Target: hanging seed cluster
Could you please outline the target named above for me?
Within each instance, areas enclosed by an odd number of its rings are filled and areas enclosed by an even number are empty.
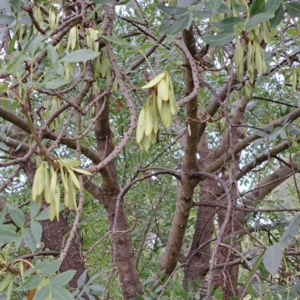
[[[149,100],[143,106],[139,116],[138,121],[136,133],[136,140],[139,145],[141,150],[147,151],[149,149],[150,145],[155,143],[158,130],[159,126],[159,115],[161,119],[164,126],[168,128],[173,122],[173,118],[177,113],[177,106],[176,102],[172,83],[171,78],[168,72],[163,72],[153,79],[148,83],[141,88],[143,89],[147,89],[151,88],[153,91]]]

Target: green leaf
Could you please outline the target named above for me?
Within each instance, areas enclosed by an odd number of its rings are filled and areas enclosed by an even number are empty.
[[[32,221],[30,224],[30,226],[31,232],[35,240],[36,244],[39,244],[41,240],[42,234],[42,227],[40,223],[35,221]]]
[[[56,61],[57,63],[57,61],[59,57],[55,48],[50,44],[47,47],[47,53],[50,59],[52,64],[54,64]]]
[[[94,290],[92,291],[98,294],[103,292],[104,288],[102,285],[98,284],[91,284],[93,285],[88,285],[88,288],[92,290]]]
[[[248,276],[248,278],[246,284],[247,286],[249,282],[249,281],[253,279],[252,278],[255,273],[258,269],[263,259],[265,252],[266,251],[262,251],[259,256],[255,258],[255,263],[254,263],[251,271]]]
[[[210,45],[215,46],[221,46],[226,44],[233,40],[234,36],[234,33],[231,31],[225,31],[218,34],[211,36],[207,36],[202,38],[204,42],[205,42]]]
[[[246,23],[245,28],[245,29],[249,29],[273,17],[273,14],[272,14],[268,12],[266,13],[260,13],[254,16]]]
[[[56,89],[63,86],[64,85],[70,82],[64,77],[60,77],[58,78],[57,78],[51,81],[43,82],[43,84],[46,88],[51,89]]]
[[[214,14],[211,10],[198,10],[196,9],[193,13],[196,18],[201,19],[205,18],[209,18],[215,15]]]
[[[49,276],[53,275],[56,271],[58,271],[61,265],[62,261],[59,259],[55,260],[54,260],[49,263],[44,269],[41,274],[44,276]]]
[[[49,207],[46,207],[39,215],[34,218],[37,221],[43,221],[49,219]]]
[[[6,92],[9,85],[9,84],[4,82],[0,82],[0,93]]]
[[[222,3],[222,0],[209,0],[209,3],[211,8],[213,12],[213,13],[217,12],[218,9]]]
[[[115,1],[113,0],[93,0],[91,1],[97,4],[103,4],[112,3]]]
[[[21,284],[21,286],[16,290],[21,291],[25,291],[33,289],[37,287],[40,283],[40,276],[36,275],[34,275],[29,277]]]
[[[287,9],[287,13],[292,17],[300,17],[300,2],[298,1],[291,1],[293,2],[289,2],[285,3],[286,9]]]
[[[266,12],[265,11],[265,0],[253,0],[250,7],[250,15],[249,13],[250,17],[251,17],[260,13]]]
[[[231,17],[229,18],[223,19],[222,21],[218,22],[212,23],[214,26],[218,28],[226,31],[232,29],[233,32],[234,30],[233,26],[237,24],[239,24],[245,22],[245,19],[240,17]]]
[[[265,11],[268,12],[272,13],[276,11],[282,2],[284,0],[271,0],[273,1],[268,1],[266,4]]]
[[[197,5],[198,0],[177,0],[177,3],[178,7],[187,7],[193,5]]]
[[[40,205],[33,201],[31,201],[30,204],[30,218],[31,220],[35,218],[33,217],[36,217],[40,210]]]
[[[53,299],[58,300],[72,300],[74,299],[71,293],[65,289],[55,286],[51,286],[52,294]]]
[[[161,5],[157,5],[157,8],[170,15],[179,15],[187,13],[189,11],[185,8],[179,7],[167,6]]]
[[[34,238],[30,229],[29,228],[25,228],[25,230],[23,227],[22,232],[22,236],[24,241],[26,245],[31,251],[33,253],[35,251],[36,247],[36,242]]]
[[[170,35],[174,35],[186,29],[190,26],[192,20],[193,14],[191,13],[187,13],[183,15],[182,15],[178,18],[176,18],[171,26],[169,27],[168,32]]]
[[[34,300],[40,300],[49,299],[49,298],[51,295],[51,290],[50,286],[46,285],[46,286],[41,287],[36,293],[33,299]],[[51,298],[52,300],[52,297]]]
[[[31,20],[32,19],[28,16],[22,16],[22,17],[18,19],[18,22],[25,25],[28,25],[32,23]]]
[[[80,287],[81,287],[85,284],[86,280],[86,278],[87,274],[86,269],[80,276],[77,281],[77,286]]]
[[[159,44],[149,43],[146,43],[142,44],[139,48],[139,50],[143,51],[154,46],[159,46]]]
[[[283,247],[285,247],[289,245],[290,244],[297,233],[299,229],[300,221],[300,214],[296,214],[290,222],[288,226],[285,230],[279,242],[282,246]]]
[[[4,206],[0,212],[0,224],[1,226],[3,222],[6,214],[6,206]]]
[[[9,25],[13,23],[14,21],[15,23],[16,18],[14,16],[10,15],[8,15],[0,14],[0,24],[7,25]]]
[[[223,299],[223,292],[221,288],[222,287],[219,287],[214,291],[213,296],[217,299]]]
[[[20,228],[24,225],[25,221],[25,217],[23,211],[22,211],[15,206],[12,205],[8,203],[7,202],[6,206],[8,210],[8,212],[15,225]]]
[[[263,262],[265,267],[270,274],[274,275],[277,273],[281,263],[282,257],[282,246],[280,243],[276,243],[271,246],[267,248],[263,258]]]
[[[0,241],[3,243],[13,243],[11,242],[18,243],[21,239],[21,235],[17,233],[14,230],[2,228],[0,230]]]
[[[118,38],[110,36],[102,36],[100,37],[112,43],[122,46],[133,47],[132,44],[131,44],[127,41],[123,39]]]
[[[275,12],[274,16],[271,20],[270,23],[270,27],[271,29],[279,25],[280,23],[283,18],[284,12],[282,5],[281,4]]]
[[[100,53],[87,49],[79,49],[81,50],[76,50],[70,53],[63,57],[60,61],[65,62],[74,62],[72,63],[82,62],[96,58]]]
[[[90,277],[87,283],[87,285],[88,285],[94,282],[101,274],[102,273],[98,273],[94,274],[91,278]]]
[[[167,15],[165,15],[161,21],[161,23],[159,29],[159,34],[165,34],[168,30],[169,26],[170,28],[170,23],[169,19]]]
[[[64,272],[51,279],[50,282],[52,286],[61,286],[67,284],[74,276],[76,272],[75,270],[71,270]]]
[[[221,3],[221,4],[217,11],[219,13],[231,13],[231,11],[229,7],[223,3]]]

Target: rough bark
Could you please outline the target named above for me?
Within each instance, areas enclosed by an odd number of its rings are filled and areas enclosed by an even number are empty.
[[[186,119],[190,126],[191,130],[191,135],[187,134],[185,138],[184,154],[181,175],[181,179],[176,203],[176,207],[166,248],[161,263],[161,269],[164,270],[165,274],[171,274],[176,266],[180,253],[188,221],[189,213],[192,206],[193,200],[194,189],[197,183],[197,180],[189,178],[189,172],[197,170],[197,161],[196,157],[198,140],[198,122],[190,122],[190,120],[197,120],[197,98],[194,98],[186,104]],[[193,29],[192,27],[188,30],[184,30],[182,36],[185,44],[193,58],[196,54],[195,42],[193,34]],[[185,80],[185,87],[186,95],[190,94],[194,88],[194,84],[191,70],[188,61],[186,61]]]
[[[89,189],[90,185],[88,183],[86,186],[89,192],[95,196],[103,204],[107,214],[109,223],[109,231],[115,229],[116,232],[111,235],[113,246],[113,258],[118,270],[119,281],[120,283],[124,299],[136,299],[136,295],[141,293],[141,287],[136,268],[136,262],[133,249],[132,239],[123,205],[122,199],[118,202],[118,196],[120,192],[116,169],[115,162],[113,159],[107,166],[108,173],[108,178],[102,174],[102,183],[100,189]],[[97,104],[96,111],[100,111],[103,105],[105,106],[99,120],[97,120],[95,128],[95,134],[97,142],[97,147],[100,158],[103,159],[109,155],[114,149],[109,122],[109,103],[108,99],[101,98]],[[117,210],[117,216],[115,215]],[[118,209],[116,209],[118,204]]]

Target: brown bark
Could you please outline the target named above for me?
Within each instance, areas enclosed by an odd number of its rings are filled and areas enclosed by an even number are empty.
[[[108,175],[107,177],[102,175],[102,183],[100,189],[93,187],[89,184],[86,185],[87,190],[103,204],[108,216],[109,225],[109,229],[113,230],[114,224],[116,225],[115,232],[111,237],[114,248],[113,259],[117,266],[119,279],[124,299],[136,299],[136,295],[141,293],[141,287],[136,268],[136,262],[133,249],[132,239],[123,205],[123,201],[118,202],[118,196],[120,192],[116,170],[115,161],[113,160],[107,164]],[[101,115],[95,125],[95,134],[97,142],[97,147],[99,155],[102,160],[110,154],[114,149],[109,122],[109,103],[108,99],[101,98],[97,104],[96,111],[100,111],[103,105],[105,106]],[[117,205],[119,205],[116,211]],[[115,215],[117,210],[117,216]]]
[[[196,157],[198,140],[198,122],[191,122],[189,123],[191,130],[191,135],[186,134],[185,141],[183,163],[181,173],[181,179],[176,204],[176,208],[171,227],[165,252],[161,261],[161,269],[164,270],[165,274],[171,274],[176,266],[180,253],[188,221],[189,213],[192,206],[193,200],[194,189],[198,181],[189,177],[189,172],[197,170],[197,161]],[[195,42],[193,34],[193,29],[192,27],[188,30],[184,30],[182,34],[184,42],[190,53],[194,57],[196,54]],[[186,104],[186,119],[188,123],[191,120],[197,120],[197,98],[195,97]],[[186,95],[189,95],[192,91],[194,87],[192,72],[190,67],[186,67],[185,74],[185,79]],[[189,65],[188,59],[185,65]]]

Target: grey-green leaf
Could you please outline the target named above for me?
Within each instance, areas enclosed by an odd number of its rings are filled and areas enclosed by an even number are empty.
[[[266,269],[270,274],[274,275],[277,273],[281,263],[282,257],[282,247],[280,243],[276,243],[271,246],[267,248],[263,258],[263,262]]]
[[[51,290],[50,286],[46,285],[46,286],[41,287],[36,293],[34,297],[34,300],[41,300],[48,299],[51,294]]]
[[[222,3],[222,0],[209,0],[209,3],[211,8],[213,12],[216,12]]]
[[[21,240],[21,236],[13,230],[4,228],[2,229],[0,229],[0,242],[5,243],[13,243],[11,242],[17,243]]]
[[[291,1],[293,2],[289,2],[285,3],[286,9],[287,9],[287,13],[292,17],[300,17],[300,2],[298,1]]]
[[[25,291],[33,289],[37,287],[40,283],[40,276],[36,275],[35,275],[28,277],[18,289],[20,291]]]
[[[123,39],[118,38],[110,36],[102,36],[100,37],[114,44],[116,44],[121,46],[125,46],[132,47],[132,44],[131,44],[127,41]]]
[[[187,13],[185,14],[184,14],[174,20],[173,24],[169,27],[168,32],[169,34],[174,35],[182,31],[187,28],[190,22],[190,14],[192,13]]]
[[[8,203],[7,202],[6,206],[8,210],[8,212],[11,218],[15,225],[19,227],[20,228],[24,225],[25,221],[25,217],[23,211],[22,211],[15,206]]]
[[[58,300],[72,300],[74,299],[70,292],[65,289],[56,286],[52,286],[52,295],[53,299]]]
[[[157,5],[157,8],[170,15],[179,15],[179,16],[183,14],[187,13],[187,9],[182,7],[167,6],[161,5]]]
[[[266,12],[265,11],[265,0],[253,0],[250,7],[250,15],[249,13],[250,17],[251,17],[260,13]]]
[[[276,10],[273,18],[271,19],[270,24],[270,28],[273,28],[279,25],[283,17],[284,13],[284,11],[282,5],[280,5],[277,10]]]
[[[265,13],[260,13],[254,16],[246,23],[245,28],[248,29],[249,29],[273,17],[273,14],[268,12],[263,12]]]
[[[56,89],[63,86],[64,85],[70,82],[65,78],[63,77],[58,77],[60,78],[57,78],[53,80],[44,82],[43,84],[46,88],[51,89]]]
[[[47,53],[50,59],[52,64],[54,64],[56,61],[57,63],[57,61],[59,57],[55,48],[50,44],[47,47]]]
[[[288,226],[285,230],[279,242],[282,246],[283,247],[285,247],[289,245],[290,244],[297,233],[299,229],[300,221],[300,214],[296,214],[290,222]]]
[[[72,63],[82,62],[96,58],[100,53],[87,49],[79,49],[81,50],[76,50],[70,53],[63,57],[60,61],[65,62],[74,62]]]
[[[231,11],[228,6],[223,3],[221,3],[221,4],[217,11],[219,13],[231,13]]]
[[[212,17],[215,14],[210,10],[195,10],[193,13],[196,18],[200,19]]]
[[[273,1],[268,1],[266,4],[266,9],[265,7],[266,12],[268,12],[272,13],[276,11],[276,8],[277,10],[280,4],[281,4],[283,0],[271,0]]]
[[[40,210],[40,205],[33,201],[31,201],[30,204],[30,218],[31,220],[35,218],[33,217],[36,217]]]
[[[32,221],[30,224],[31,232],[35,240],[36,244],[39,244],[41,240],[42,232],[42,227],[40,223],[35,221]]]
[[[22,236],[24,241],[26,245],[31,251],[32,252],[34,252],[36,248],[36,243],[31,231],[29,228],[26,228],[22,230]]]
[[[40,221],[46,220],[49,219],[49,207],[46,207],[39,215],[34,218],[35,220]]]
[[[233,25],[239,24],[245,22],[245,19],[240,17],[231,17],[229,18],[223,19],[222,21],[213,23],[214,26],[220,29],[225,30],[230,30],[234,31]]]
[[[0,24],[5,25],[9,25],[13,23],[16,19],[15,17],[11,15],[7,15],[1,14],[0,17]]]
[[[49,276],[53,275],[56,271],[58,271],[62,262],[61,260],[57,259],[58,260],[54,260],[49,263],[44,269],[41,274],[44,276]]]
[[[221,46],[227,44],[231,41],[232,41],[234,37],[234,33],[231,31],[225,31],[218,34],[211,36],[209,36],[203,37],[203,41],[210,45],[215,46]]]
[[[61,286],[67,284],[74,276],[76,272],[75,270],[70,270],[65,272],[64,272],[51,279],[51,281],[50,282],[52,286]]]

